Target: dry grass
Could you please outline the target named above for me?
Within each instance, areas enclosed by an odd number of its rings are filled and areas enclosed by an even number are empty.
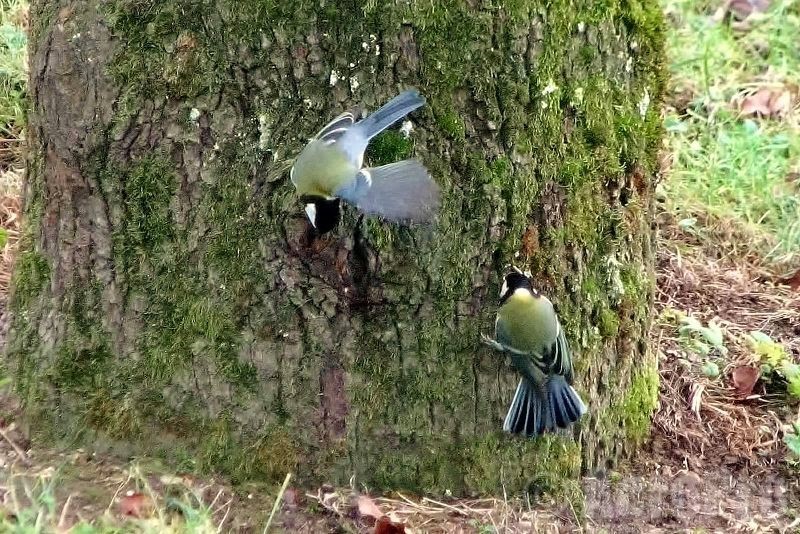
[[[800,356],[800,292],[769,282],[781,277],[768,269],[753,249],[766,237],[752,235],[749,230],[730,221],[706,220],[699,230],[682,230],[669,215],[662,215],[661,233],[657,270],[658,311],[679,310],[707,323],[712,320],[721,327],[728,352],[720,361],[720,377],[709,377],[700,372],[701,358],[687,349],[668,314],[661,313],[653,334],[661,340],[661,406],[653,422],[671,444],[670,450],[691,468],[698,468],[716,463],[762,469],[782,461],[785,451],[782,439],[783,426],[793,416],[784,395],[771,393],[760,387],[744,400],[737,395],[730,378],[732,370],[743,365],[758,365],[746,336],[749,331],[762,331],[780,343],[797,362]],[[788,269],[798,258],[794,257],[782,265]]]
[[[21,200],[20,196],[22,177],[22,171],[9,169],[0,174],[0,228],[4,229],[7,235],[6,242],[0,251],[0,299],[4,300],[9,291],[13,262],[20,234]]]
[[[517,499],[513,500],[492,498],[482,499],[461,499],[437,500],[429,498],[411,498],[399,492],[390,497],[372,498],[358,495],[352,491],[323,488],[315,494],[307,493],[305,497],[316,503],[327,512],[342,521],[352,520],[358,527],[369,529],[375,522],[376,516],[385,515],[390,521],[404,525],[406,534],[423,533],[442,534],[466,532],[501,532],[510,534],[531,532],[554,533],[570,531],[580,523],[576,517],[565,518],[543,509],[533,509],[530,504]]]

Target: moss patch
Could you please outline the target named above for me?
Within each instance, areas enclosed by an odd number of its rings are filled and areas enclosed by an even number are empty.
[[[658,399],[658,392],[659,378],[657,368],[642,367],[632,379],[619,400],[611,404],[603,419],[608,427],[618,425],[624,429],[626,437],[630,442],[627,447],[640,445],[649,435],[650,431],[651,416],[655,409]]]
[[[506,2],[500,7],[473,8],[461,1],[386,4],[348,2],[322,7],[318,3],[147,1],[115,1],[104,6],[112,32],[123,42],[108,71],[122,92],[106,142],[84,167],[110,217],[116,319],[103,308],[108,272],[91,272],[58,297],[69,313],[53,351],[21,366],[27,384],[55,388],[61,405],[53,417],[77,417],[91,432],[117,439],[172,429],[154,448],[181,450],[201,468],[220,468],[241,477],[280,478],[300,466],[309,480],[346,479],[355,471],[368,484],[433,492],[564,491],[588,453],[567,439],[517,440],[496,432],[518,379],[505,360],[481,347],[477,333],[490,330],[501,269],[512,260],[527,265],[557,305],[577,358],[578,386],[592,397],[599,424],[585,430],[585,443],[637,440],[647,427],[655,379],[630,343],[612,357],[610,339],[643,337],[648,317],[648,258],[640,243],[650,235],[643,213],[618,201],[628,172],[637,164],[652,173],[660,134],[657,109],[640,110],[644,90],[657,103],[662,89],[659,6],[612,2],[584,6]],[[372,165],[421,156],[443,190],[443,207],[435,227],[408,229],[367,219],[356,244],[355,215],[349,208],[338,234],[309,244],[301,239],[300,207],[281,169],[285,155],[294,153],[345,100],[383,99],[399,84],[420,86],[430,105],[417,114],[411,140],[391,131],[376,139],[368,155]],[[39,347],[38,326],[50,304],[48,263],[33,242],[20,259],[17,305],[28,334],[18,335],[13,355],[22,362]],[[169,131],[156,152],[141,138],[131,150],[119,145],[132,121],[137,128]],[[630,393],[620,402],[596,386],[593,373],[621,377],[617,386]],[[346,287],[358,266],[356,250],[372,269],[363,287]],[[345,379],[327,387],[323,379],[326,367],[342,368]],[[345,289],[368,296],[366,303],[354,300]]]

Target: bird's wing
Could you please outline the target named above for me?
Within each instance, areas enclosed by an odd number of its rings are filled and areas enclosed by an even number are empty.
[[[425,167],[418,161],[410,159],[378,167],[362,169],[357,175],[356,180],[337,191],[336,195],[355,205],[364,213],[377,215],[392,221],[427,222],[433,219],[439,206],[439,187],[430,177]]]
[[[550,353],[550,359],[549,364],[552,372],[564,376],[568,383],[572,385],[573,379],[573,368],[570,350],[563,329],[558,322],[558,333],[555,341],[552,346]]]
[[[348,111],[341,114],[328,123],[323,129],[319,131],[315,137],[316,140],[325,141],[332,143],[337,141],[354,123],[355,118],[353,113]]]

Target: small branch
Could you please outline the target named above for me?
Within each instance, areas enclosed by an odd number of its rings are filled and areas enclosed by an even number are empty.
[[[57,526],[60,532],[61,531],[65,530],[67,515],[72,496],[72,494],[70,494],[65,502],[61,512]]]
[[[265,526],[262,534],[266,534],[279,508],[284,494],[289,484],[291,477],[291,473],[287,473],[286,477],[280,490],[277,496],[270,515],[267,522]]]
[[[8,434],[4,428],[0,427],[0,434],[12,447],[15,451],[19,457],[21,462],[27,467],[30,467],[32,464],[24,450],[15,443]]]

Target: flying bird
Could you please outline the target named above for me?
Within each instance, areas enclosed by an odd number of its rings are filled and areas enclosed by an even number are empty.
[[[297,157],[290,172],[290,178],[302,200],[306,202],[305,211],[309,220],[319,234],[323,234],[335,228],[339,221],[342,200],[354,206],[367,215],[375,215],[392,222],[427,222],[433,219],[439,206],[439,188],[420,161],[409,159],[376,167],[363,167],[364,153],[371,139],[414,110],[425,104],[425,100],[416,89],[409,89],[399,94],[373,113],[356,123],[353,112],[345,112],[331,121],[308,143]]]

